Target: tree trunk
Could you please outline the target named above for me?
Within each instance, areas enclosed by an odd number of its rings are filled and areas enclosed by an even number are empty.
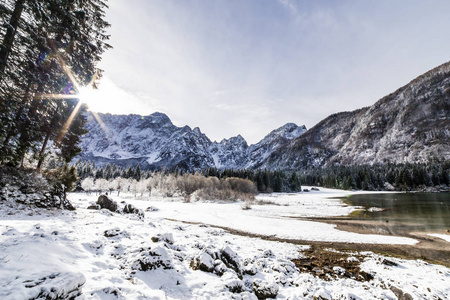
[[[7,63],[9,54],[10,54],[15,37],[21,16],[24,6],[25,0],[16,0],[15,7],[13,12],[4,38],[2,43],[0,47],[0,80],[1,82]]]
[[[36,94],[31,103],[30,108],[21,129],[20,135],[16,149],[17,149],[18,157],[22,162],[22,167],[23,165],[24,157],[29,149],[31,144],[35,138],[33,132],[33,136],[30,136],[31,126],[31,119],[36,113],[42,101],[41,94],[43,90],[43,86],[39,86]]]
[[[22,104],[20,106],[15,118],[15,125],[17,126],[19,123],[20,118],[22,115],[26,106],[26,103],[30,95],[29,90],[30,92],[31,83],[29,83],[25,92],[24,96],[22,100]],[[9,127],[7,130],[7,135],[3,143],[3,146],[6,148],[10,140],[14,134],[14,130],[8,126]]]
[[[45,150],[48,143],[49,139],[51,135],[51,134],[49,131],[46,136],[40,152],[39,155],[39,160],[37,166],[37,171],[40,172],[42,165],[44,161],[45,155]]]

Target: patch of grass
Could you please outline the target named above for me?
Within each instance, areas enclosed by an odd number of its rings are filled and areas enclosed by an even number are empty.
[[[349,278],[363,282],[373,279],[373,275],[365,272],[360,269],[360,263],[363,258],[363,256],[345,252],[337,251],[333,249],[327,249],[317,245],[313,245],[302,253],[307,257],[292,260],[294,263],[301,271],[308,272],[324,280],[331,280],[337,278]]]
[[[349,215],[349,217],[357,219],[368,218],[368,216],[365,210],[356,210],[352,212]]]

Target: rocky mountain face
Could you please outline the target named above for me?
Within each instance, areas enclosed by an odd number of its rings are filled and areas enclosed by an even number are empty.
[[[81,145],[83,151],[80,156],[83,160],[95,161],[99,165],[114,163],[124,166],[140,164],[143,168],[171,168],[177,166],[183,169],[202,169],[210,167],[242,169],[240,168],[299,169],[314,166],[346,165],[384,163],[425,162],[431,160],[450,160],[450,63],[446,63],[428,72],[391,94],[381,99],[372,106],[349,112],[336,113],[326,118],[307,131],[305,127],[289,123],[271,132],[257,144],[249,145],[241,135],[217,142],[213,142],[197,128],[175,126],[165,114],[155,113],[149,116],[99,114],[102,124],[90,114],[87,126],[89,133],[83,137]]]
[[[113,163],[124,166],[140,164],[141,167],[156,169],[164,167],[168,168],[177,167],[191,170],[212,167],[221,168],[255,168],[274,151],[278,150],[293,139],[298,137],[306,131],[305,127],[289,123],[273,131],[257,144],[249,146],[243,137],[239,135],[219,142],[213,142],[197,128],[192,129],[188,126],[180,127],[175,126],[165,114],[155,113],[148,116],[99,114],[97,119],[93,114],[89,114],[86,128],[89,132],[84,136],[80,145],[83,150],[78,159],[94,161],[98,165],[104,165],[108,163]]]
[[[381,99],[372,106],[349,112],[344,112],[331,115],[322,121],[298,138],[294,139],[281,151],[273,153],[262,163],[262,167],[273,168],[301,168],[309,166],[354,165],[381,163],[387,163],[424,162],[432,160],[442,161],[450,159],[450,63],[446,63],[428,72],[391,94]]]

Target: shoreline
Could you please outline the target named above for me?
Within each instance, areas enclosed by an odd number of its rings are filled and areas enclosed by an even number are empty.
[[[430,263],[443,265],[450,268],[450,248],[446,242],[438,238],[421,233],[416,233],[406,237],[414,238],[420,241],[415,245],[383,244],[351,243],[349,242],[336,242],[318,241],[291,239],[252,233],[234,229],[228,227],[212,225],[199,222],[191,222],[172,219],[166,219],[170,221],[179,222],[189,224],[204,225],[225,230],[232,234],[254,238],[259,238],[264,240],[282,242],[298,245],[307,245],[331,248],[341,251],[371,251],[378,254],[407,259],[420,259]],[[323,220],[324,223],[335,224],[330,221]]]
[[[438,237],[428,235],[432,233],[441,233],[446,234],[445,230],[439,231],[428,231],[421,229],[414,229],[414,226],[392,222],[388,223],[381,221],[353,219],[347,216],[338,217],[296,218],[298,219],[318,222],[335,225],[337,230],[362,234],[375,234],[391,236],[397,236],[411,238],[419,241],[416,245],[374,244],[369,244],[374,246],[379,254],[384,254],[385,251],[392,252],[403,257],[412,257],[418,259],[424,259],[430,262],[436,263],[437,262],[450,268],[450,246],[448,242]],[[351,248],[362,248],[369,245],[360,243],[360,246],[350,247]],[[333,244],[340,244],[344,245],[353,243],[330,243]]]

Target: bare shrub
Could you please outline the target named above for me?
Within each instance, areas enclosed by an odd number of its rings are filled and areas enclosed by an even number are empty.
[[[229,187],[234,191],[235,191],[246,194],[257,194],[257,189],[255,185],[251,180],[233,177],[229,177],[231,178],[226,178],[225,182],[228,183]]]
[[[177,177],[176,182],[178,190],[179,190],[184,197],[186,202],[189,202],[191,196],[195,191],[200,190],[204,188],[206,188],[211,185],[210,184],[209,180],[205,177],[199,174],[185,174]]]
[[[233,201],[237,201],[239,200],[248,202],[248,207],[252,203],[257,192],[256,188],[252,181],[246,179],[234,178],[228,178],[224,180],[220,180],[215,177],[207,178],[203,177],[205,187],[199,189],[195,191],[193,195],[196,200],[210,200]]]

